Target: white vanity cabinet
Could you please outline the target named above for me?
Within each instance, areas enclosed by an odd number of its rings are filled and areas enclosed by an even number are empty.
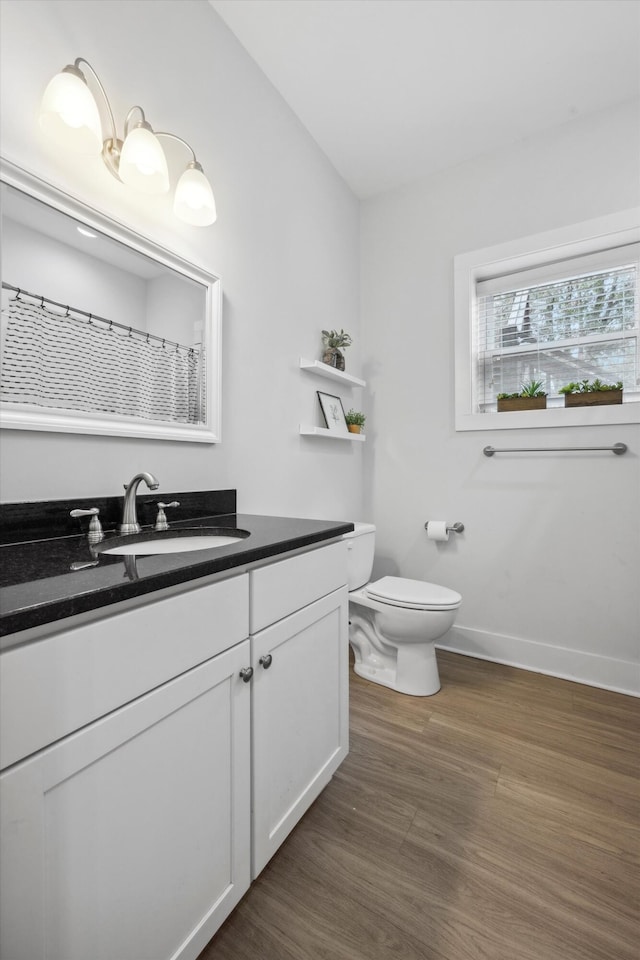
[[[251,602],[252,688],[252,734],[253,756],[252,785],[252,878],[256,877],[329,780],[348,752],[348,604],[345,543],[338,543],[258,569],[250,573]]]
[[[345,543],[335,542],[168,596],[143,603],[5,651],[0,658],[0,811],[2,846],[0,861],[0,960],[194,960],[340,764],[348,749],[348,635]]]

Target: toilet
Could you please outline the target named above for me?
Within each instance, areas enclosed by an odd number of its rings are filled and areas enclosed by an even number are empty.
[[[349,602],[349,640],[355,656],[354,672],[363,678],[413,696],[431,696],[441,689],[435,653],[435,642],[447,632],[453,624],[462,600],[461,595],[452,590],[429,582],[388,576],[369,583],[374,559],[375,525],[355,522],[354,531],[344,535],[348,550]]]

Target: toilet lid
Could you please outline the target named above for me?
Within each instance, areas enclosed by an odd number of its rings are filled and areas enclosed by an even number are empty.
[[[457,592],[439,585],[423,581],[393,577],[384,577],[366,586],[366,592],[373,599],[393,605],[414,609],[436,610],[456,608],[460,605],[462,598]]]

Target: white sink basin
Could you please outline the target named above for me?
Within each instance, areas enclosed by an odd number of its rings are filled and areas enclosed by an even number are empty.
[[[105,546],[99,551],[104,554],[125,556],[130,555],[137,556],[189,552],[217,548],[241,541],[246,536],[220,535],[192,535],[186,534],[182,536],[172,536],[168,538],[161,535],[152,539],[130,543],[119,543],[112,547]]]

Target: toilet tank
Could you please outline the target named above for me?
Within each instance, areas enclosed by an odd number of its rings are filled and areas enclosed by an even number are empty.
[[[354,523],[354,531],[342,536],[347,541],[348,557],[347,561],[348,577],[348,587],[349,591],[355,590],[368,582],[373,568],[375,545],[375,525],[366,523]]]

